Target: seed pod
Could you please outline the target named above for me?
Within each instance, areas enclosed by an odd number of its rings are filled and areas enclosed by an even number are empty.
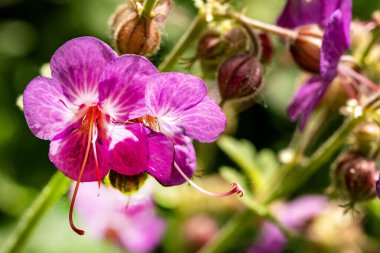
[[[299,28],[297,38],[290,45],[290,51],[295,61],[300,68],[306,71],[316,74],[320,74],[320,54],[322,39],[323,34],[319,27],[315,25],[307,25]]]
[[[332,175],[333,185],[335,193],[340,197],[347,198],[353,203],[358,201],[362,201],[371,199],[376,196],[375,187],[375,179],[377,172],[377,166],[375,161],[368,159],[364,157],[360,154],[354,151],[347,151],[340,156],[337,161],[334,169]]]
[[[110,170],[110,172],[106,179],[107,180],[106,184],[108,184],[122,192],[126,194],[131,194],[139,190],[145,182],[147,178],[147,174],[143,173],[131,176],[123,175],[116,172],[112,170]]]
[[[125,4],[117,8],[115,13],[109,22],[112,35],[112,40],[115,47],[120,54],[137,54],[145,56],[150,56],[158,49],[160,42],[160,30],[155,20],[148,17],[139,16],[135,9],[129,5]]]
[[[218,82],[220,94],[223,100],[233,99],[240,98],[255,94],[258,92],[261,85],[263,70],[262,66],[259,60],[249,54],[244,54],[242,55],[238,55],[227,58],[221,65],[218,72]]]

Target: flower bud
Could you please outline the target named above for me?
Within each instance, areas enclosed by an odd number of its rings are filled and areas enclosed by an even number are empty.
[[[300,68],[306,71],[316,74],[320,74],[320,54],[322,39],[323,34],[319,27],[315,25],[307,25],[299,28],[297,37],[290,45],[290,51],[293,57],[293,58]]]
[[[128,4],[125,4],[118,7],[109,23],[112,35],[112,40],[115,47],[120,54],[137,54],[145,56],[150,56],[158,49],[160,42],[160,30],[155,20],[148,17],[138,15],[136,10]]]
[[[237,55],[227,58],[221,65],[218,71],[218,82],[220,94],[223,100],[233,99],[245,97],[251,95],[253,95],[257,93],[261,85],[263,70],[262,66],[259,60],[249,54],[245,54],[241,55]]]
[[[377,174],[377,166],[375,161],[368,159],[360,154],[354,151],[347,151],[340,156],[336,162],[335,167],[332,174],[334,193],[341,197],[349,199],[352,204],[358,201],[362,201],[371,199],[376,196],[375,187],[375,178]]]
[[[224,54],[227,47],[227,43],[222,39],[220,34],[217,32],[213,31],[209,31],[204,34],[203,35],[199,41],[197,47],[197,57],[201,59],[208,60],[213,60]]]

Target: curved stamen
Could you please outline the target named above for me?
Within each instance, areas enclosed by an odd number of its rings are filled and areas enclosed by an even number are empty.
[[[87,145],[83,162],[81,168],[79,176],[75,186],[74,192],[72,198],[70,205],[69,218],[70,225],[73,231],[80,235],[82,235],[86,232],[75,227],[75,226],[73,222],[73,210],[77,194],[82,177],[84,172],[85,166],[86,166],[92,141],[93,130],[94,114],[95,114],[93,109],[91,109],[91,115],[89,127],[90,127],[88,137],[88,141]]]
[[[238,183],[234,182],[231,183],[232,187],[233,187],[230,191],[223,193],[213,193],[206,190],[202,188],[196,184],[190,179],[186,176],[186,175],[179,167],[176,163],[177,162],[174,162],[174,166],[176,169],[186,181],[196,189],[201,192],[207,195],[209,195],[215,197],[223,197],[231,195],[236,193],[237,194],[241,197],[244,195],[244,191]]]

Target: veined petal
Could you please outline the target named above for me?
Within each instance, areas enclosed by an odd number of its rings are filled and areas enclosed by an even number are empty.
[[[100,79],[101,81],[99,87],[99,99],[102,104],[102,109],[115,120],[123,121],[140,117],[147,114],[145,99],[146,78],[158,73],[158,72],[154,65],[144,57],[135,55],[124,55],[117,58],[106,66]]]
[[[50,79],[45,77],[36,77],[29,83],[24,92],[23,97],[23,105],[25,117],[29,127],[34,135],[41,139],[50,140],[62,132],[67,128],[69,128],[71,123],[75,122],[75,113],[78,108],[70,103],[63,94],[61,88]]]
[[[343,19],[341,11],[337,9],[331,17],[327,26],[324,33],[323,38],[321,52],[321,60],[320,64],[321,76],[327,81],[331,81],[337,74],[337,68],[340,58],[343,54],[349,48],[350,44],[349,27]]]
[[[226,126],[226,117],[221,109],[213,100],[206,96],[200,103],[195,106],[183,111],[181,115],[175,120],[174,124],[179,127],[183,129],[185,135],[189,136],[190,138],[195,139],[201,142],[211,142],[215,141],[218,137],[224,130]]]
[[[54,54],[51,60],[52,80],[58,80],[62,87],[63,92],[71,102],[78,105],[85,104],[96,104],[98,101],[98,92],[99,78],[105,65],[118,56],[112,49],[112,48],[103,42],[93,37],[80,37],[71,40],[62,45]]]
[[[297,118],[301,117],[300,128],[302,129],[306,123],[311,113],[318,104],[328,87],[329,83],[328,81],[327,84],[324,80],[317,76],[315,76],[307,81],[306,83],[301,86],[294,98],[291,102],[288,108],[287,113],[291,121],[297,120]]]
[[[84,161],[88,143],[88,132],[83,129],[76,129],[64,138],[57,140],[53,140],[50,144],[49,157],[53,164],[67,176],[74,180],[78,180],[79,175]],[[102,140],[96,140],[96,147],[97,159],[99,167],[100,178],[104,178],[109,171],[108,160],[109,159],[107,147]],[[81,182],[98,181],[98,174],[93,150],[91,146],[88,155],[88,159],[87,159]]]
[[[108,127],[107,131],[109,138],[107,142],[109,143],[110,161],[109,166],[110,164],[111,169],[121,174],[131,176],[145,172],[148,168],[148,159],[149,153],[147,135],[149,134],[149,130],[141,124],[137,123],[132,124],[114,125]]]
[[[174,146],[174,160],[180,169],[185,173],[188,178],[192,177],[196,168],[196,156],[194,148],[190,138],[183,135],[178,134],[172,139]],[[179,185],[187,181],[179,174],[176,168],[172,167],[171,170],[170,177],[165,179],[163,178],[155,178],[164,186],[170,186]]]
[[[163,116],[171,120],[175,119],[182,114],[182,112],[194,106],[203,100],[207,93],[207,85],[200,79],[191,75],[172,72],[174,73],[162,73],[152,76],[147,79],[146,98],[146,102],[148,109],[148,114],[159,118]]]
[[[173,166],[174,158],[174,151],[173,142],[166,136],[160,133],[152,132],[149,137],[149,164],[148,173],[152,176],[157,180],[161,182],[169,179],[171,175]]]

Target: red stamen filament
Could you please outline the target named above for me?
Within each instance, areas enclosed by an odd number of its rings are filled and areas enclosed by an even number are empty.
[[[82,235],[86,232],[77,228],[76,228],[73,222],[73,211],[74,205],[79,187],[87,162],[91,146],[93,132],[95,113],[93,108],[91,108],[91,115],[89,127],[88,141],[84,158],[81,168],[79,176],[77,181],[75,187],[70,206],[69,217],[70,227],[71,225],[72,230],[76,232],[77,234]]]
[[[223,193],[213,193],[206,190],[202,188],[196,184],[189,178],[186,175],[179,167],[174,161],[174,166],[184,179],[192,186],[199,191],[207,195],[215,197],[223,197],[231,195],[236,193],[237,194],[241,197],[244,195],[244,191],[238,183],[234,182],[231,183],[232,187],[233,187],[230,191]]]

